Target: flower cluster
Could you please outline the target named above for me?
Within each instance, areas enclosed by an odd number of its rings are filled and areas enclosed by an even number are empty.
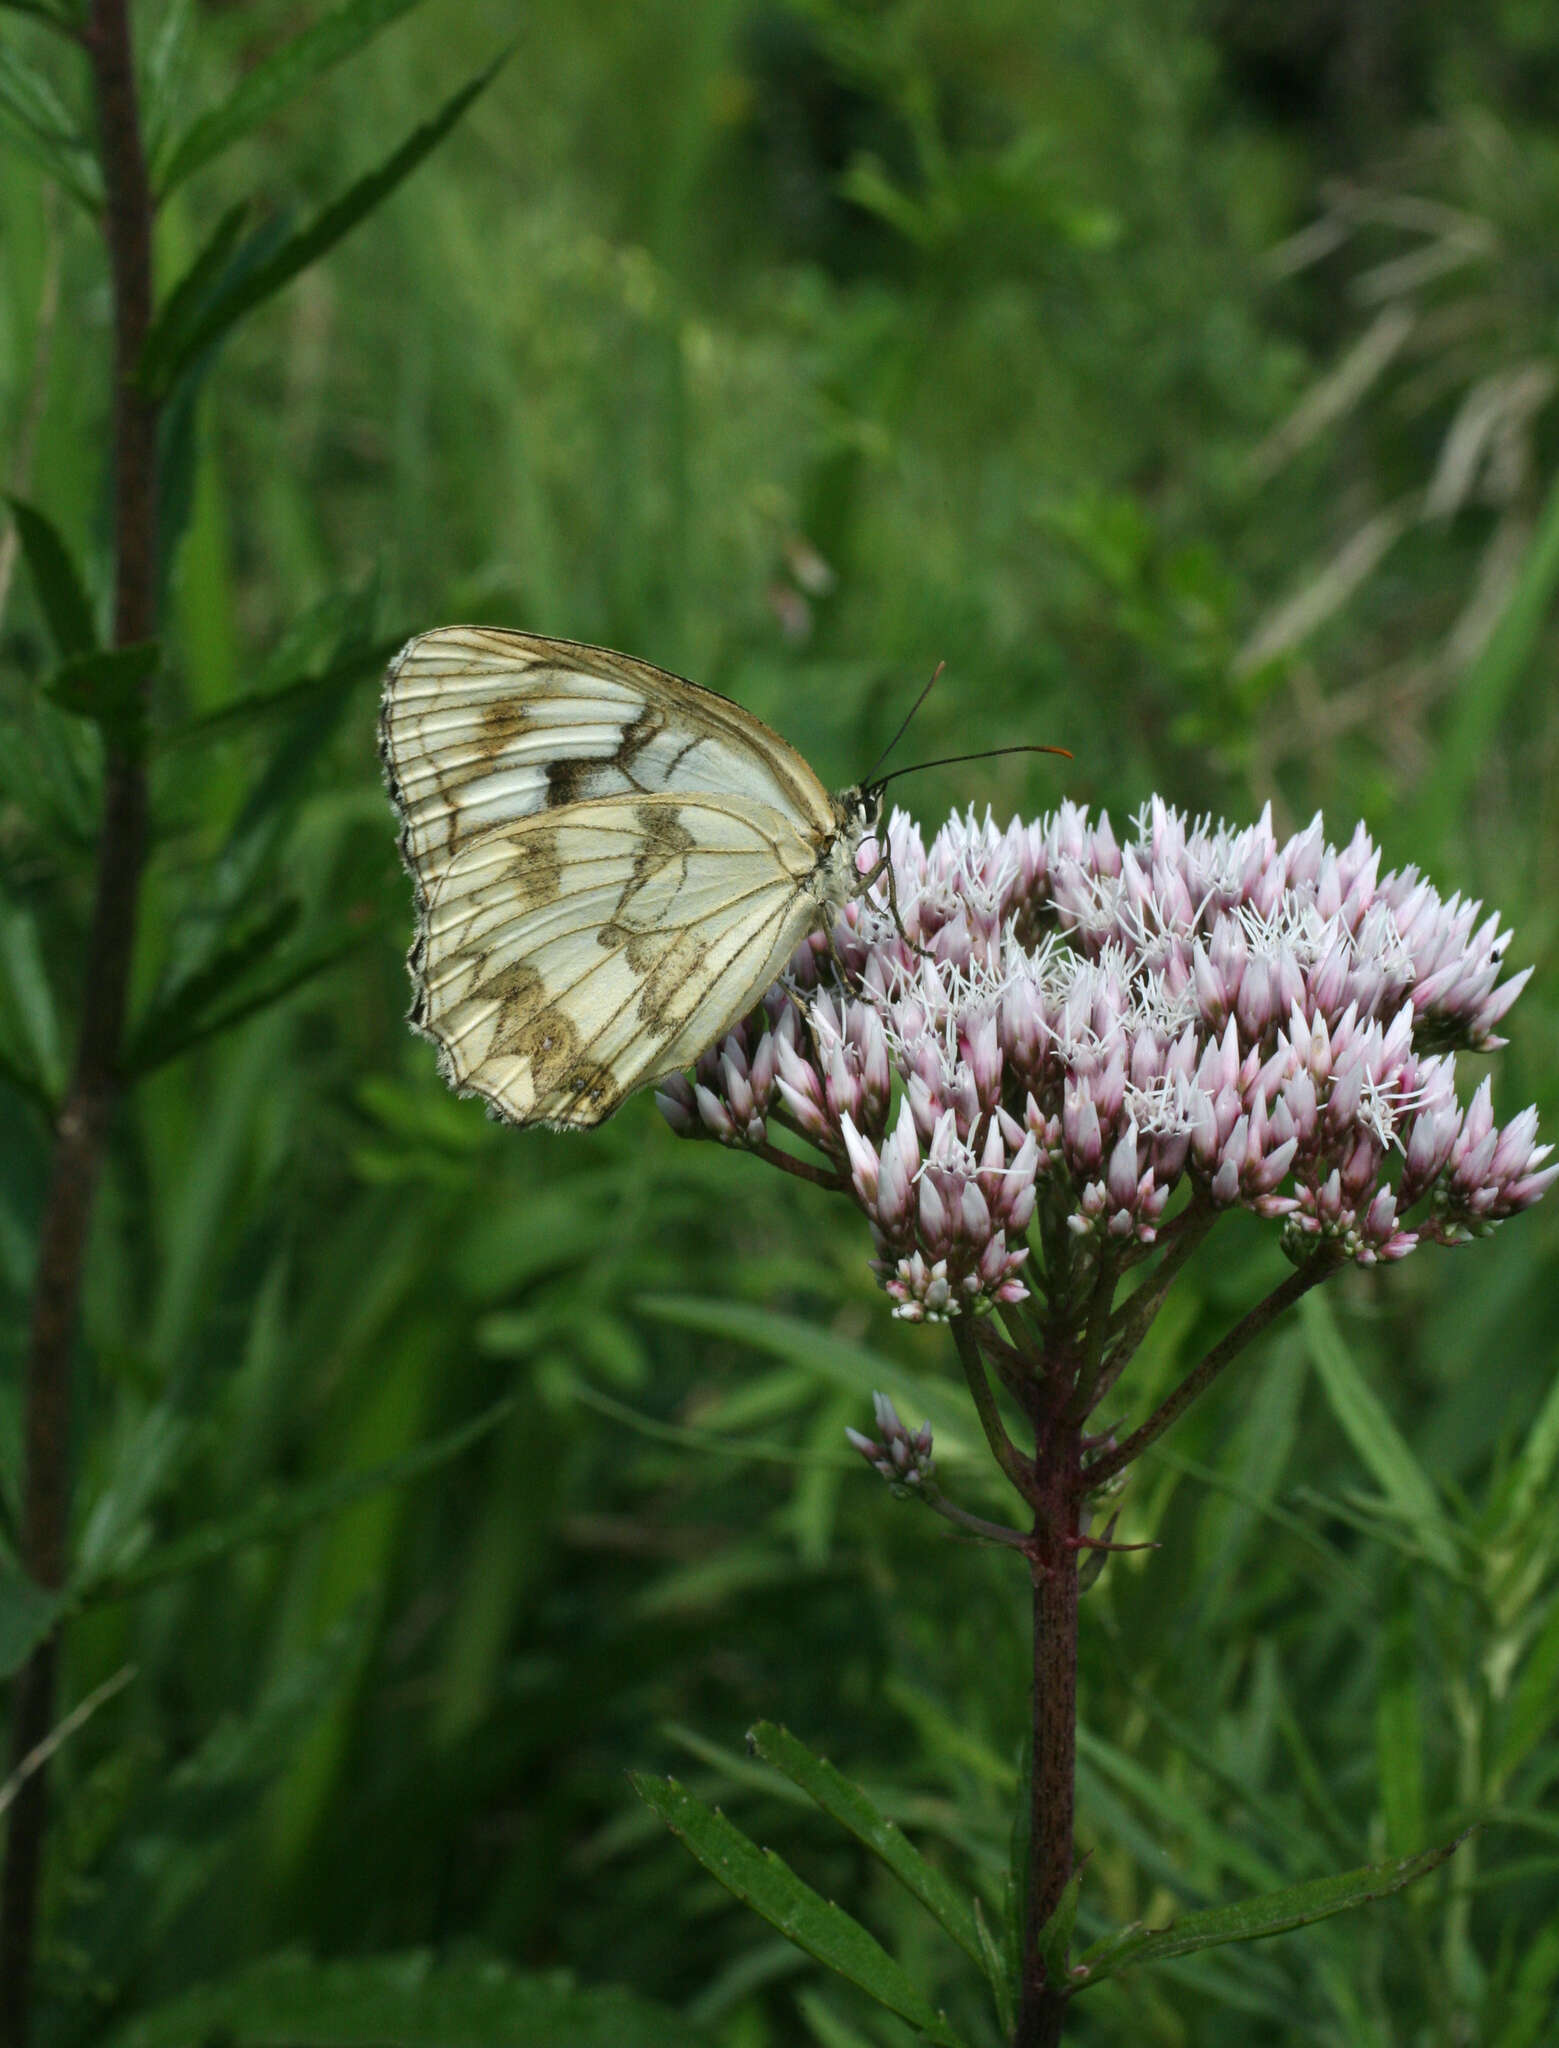
[[[1457,1051],[1488,1051],[1528,974],[1501,979],[1509,935],[1475,903],[1443,898],[1414,868],[1381,875],[1379,852],[1361,826],[1343,849],[1327,843],[1320,820],[1279,844],[1268,812],[1247,829],[1189,819],[1154,798],[1121,843],[1108,822],[1070,804],[1033,824],[954,817],[927,846],[910,818],[895,812],[889,827],[898,916],[881,883],[796,954],[785,979],[684,1078],[662,1084],[661,1108],[677,1131],[771,1153],[772,1123],[813,1145],[872,1222],[879,1272],[899,1314],[916,1320],[1024,1298],[1034,1237],[1046,1276],[1083,1253],[1124,1263],[1152,1246],[1179,1191],[1212,1213],[1240,1205],[1281,1221],[1286,1249],[1298,1263],[1320,1250],[1365,1264],[1402,1257],[1423,1239],[1455,1243],[1532,1204],[1555,1178],[1531,1110],[1498,1128],[1486,1080],[1464,1107],[1455,1090]]]
[[[922,1489],[935,1473],[930,1422],[923,1422],[918,1430],[910,1431],[901,1419],[891,1399],[878,1391],[873,1397],[875,1421],[882,1438],[880,1442],[849,1427],[845,1430],[846,1439],[875,1470],[892,1484],[913,1489]]]

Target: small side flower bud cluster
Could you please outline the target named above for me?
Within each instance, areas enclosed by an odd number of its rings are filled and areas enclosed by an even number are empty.
[[[851,1428],[844,1431],[849,1442],[883,1478],[900,1487],[923,1490],[936,1470],[932,1452],[932,1430],[928,1421],[912,1433],[901,1420],[891,1399],[879,1392],[873,1394],[875,1418],[881,1442]]]
[[[1320,1250],[1366,1265],[1401,1258],[1423,1240],[1458,1243],[1534,1203],[1559,1175],[1537,1138],[1535,1110],[1498,1127],[1486,1079],[1465,1107],[1456,1090],[1457,1053],[1490,1051],[1528,973],[1501,979],[1510,934],[1478,904],[1441,896],[1415,869],[1380,874],[1380,854],[1361,825],[1341,849],[1327,842],[1320,819],[1280,844],[1269,813],[1245,829],[1189,819],[1153,798],[1122,843],[1108,821],[1070,804],[1032,824],[953,817],[927,846],[910,818],[895,812],[888,829],[902,929],[881,883],[796,954],[785,980],[660,1098],[673,1129],[746,1149],[769,1146],[774,1123],[813,1146],[871,1221],[880,1277],[902,1317],[935,1319],[1017,1300],[1046,1280],[1028,1238],[1058,1231],[1082,1254],[1121,1261],[1142,1257],[1184,1194],[1214,1211],[1243,1207],[1281,1223],[1286,1250],[1301,1263]]]

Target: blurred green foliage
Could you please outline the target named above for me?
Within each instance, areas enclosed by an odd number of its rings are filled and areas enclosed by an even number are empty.
[[[1559,1118],[1559,630],[1559,278],[1559,22],[1522,0],[1471,8],[805,0],[424,5],[290,101],[244,84],[321,9],[145,4],[138,12],[167,281],[246,231],[260,267],[513,39],[505,72],[385,209],[231,335],[169,412],[168,645],[152,738],[156,840],[136,969],[135,1071],[96,1220],[76,1393],[76,1563],[66,1705],[131,1670],[59,1753],[44,1932],[40,2041],[326,2038],[354,1983],[406,2016],[434,1952],[473,2014],[520,1970],[532,2033],[652,2041],[666,2020],[589,2000],[612,1984],[682,2010],[671,2037],[758,2048],[908,2040],[721,1895],[630,1793],[628,1767],[670,1768],[865,1920],[975,2043],[994,2038],[967,1961],[740,1744],[752,1721],[782,1719],[854,1776],[959,1880],[998,1902],[1024,1710],[1026,1601],[1013,1565],[892,1504],[841,1446],[874,1384],[959,1406],[944,1335],[892,1325],[867,1273],[865,1232],[745,1160],[673,1142],[644,1100],[588,1140],[498,1129],[448,1095],[403,1022],[410,906],[372,748],[376,671],[410,630],[469,617],[618,645],[728,691],[775,724],[836,784],[861,771],[937,659],[950,666],[920,721],[923,752],[1035,738],[1070,746],[1067,793],[1128,813],[1154,788],[1187,807],[1369,822],[1389,854],[1500,906],[1539,973],[1516,1011],[1498,1099]],[[1553,1301],[1559,1205],[1477,1248],[1416,1258],[1280,1329],[1134,1480],[1118,1535],[1159,1549],[1113,1560],[1083,1614],[1082,1934],[1416,1849],[1481,1816],[1476,1842],[1404,1898],[1296,1935],[1116,1979],[1078,2006],[1078,2043],[1541,2046],[1559,2031],[1559,1538]],[[82,601],[32,582],[9,545],[0,559],[0,1508],[15,1530],[20,1353],[49,1125],[68,1059],[90,886],[98,739],[40,690],[60,616],[82,638]],[[103,621],[107,315],[80,72],[48,29],[10,12],[0,33],[0,480],[62,532]],[[1225,1257],[1192,1271],[1124,1392],[1137,1405],[1251,1296],[1271,1247],[1231,1223]],[[916,804],[1041,809],[1059,794],[1057,767],[1006,761],[927,776]],[[51,1618],[11,1602],[7,1662]],[[333,1961],[295,1983],[283,1950]]]

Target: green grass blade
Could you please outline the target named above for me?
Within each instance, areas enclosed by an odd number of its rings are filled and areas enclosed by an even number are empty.
[[[1460,1558],[1433,1486],[1398,1429],[1356,1366],[1339,1331],[1330,1304],[1317,1292],[1299,1302],[1299,1315],[1313,1360],[1334,1416],[1354,1448],[1396,1509],[1411,1525],[1427,1556],[1449,1576],[1460,1576]]]
[[[246,73],[221,105],[198,117],[175,142],[158,183],[161,197],[249,133],[328,70],[357,52],[419,0],[349,0],[270,54]]]
[[[1226,1906],[1189,1914],[1159,1929],[1138,1927],[1098,1944],[1083,1953],[1073,1967],[1080,1989],[1140,1964],[1190,1955],[1212,1946],[1258,1939],[1282,1933],[1389,1896],[1443,1864],[1466,1837],[1465,1833],[1416,1855],[1316,1880]]]
[[[633,1786],[711,1875],[804,1952],[848,1980],[942,2048],[964,2048],[959,2037],[876,1939],[833,1902],[825,1900],[771,1851],[760,1849],[718,1810],[706,1807],[676,1782],[630,1772]]]
[[[749,1748],[785,1775],[884,1864],[971,1959],[984,1968],[987,1959],[969,1901],[904,1836],[895,1824],[879,1811],[865,1793],[825,1759],[816,1756],[785,1728],[764,1721],[748,1731]]]

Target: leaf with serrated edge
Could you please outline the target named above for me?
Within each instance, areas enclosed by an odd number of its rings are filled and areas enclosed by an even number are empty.
[[[776,1853],[758,1847],[719,1811],[703,1805],[674,1780],[629,1773],[635,1789],[712,1876],[802,1950],[920,2030],[937,2048],[965,2048],[943,2014],[935,2010],[898,1964],[865,1928],[802,1881]]]
[[[942,1873],[915,1849],[892,1821],[880,1813],[861,1788],[847,1779],[827,1760],[816,1756],[789,1731],[775,1724],[759,1723],[748,1732],[748,1747],[791,1780],[823,1810],[870,1850],[932,1915],[971,1959],[984,1967],[985,1959],[971,1906]]]
[[[1228,1906],[1188,1914],[1162,1928],[1136,1927],[1085,1950],[1072,1967],[1072,1982],[1078,1990],[1140,1964],[1193,1954],[1208,1947],[1283,1933],[1391,1895],[1445,1862],[1468,1836],[1466,1831],[1452,1840],[1410,1857],[1319,1879]]]

